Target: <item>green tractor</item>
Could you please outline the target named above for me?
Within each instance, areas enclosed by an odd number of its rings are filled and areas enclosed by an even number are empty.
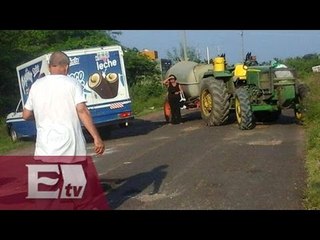
[[[256,121],[273,121],[278,118],[283,108],[290,108],[294,109],[296,118],[300,123],[303,119],[304,108],[302,103],[307,91],[306,85],[299,83],[293,70],[285,67],[279,68],[279,66],[259,66],[255,57],[248,53],[244,63],[233,66],[228,66],[225,60],[225,54],[221,55],[213,59],[213,64],[198,64],[194,62],[186,61],[177,63],[168,70],[167,75],[174,74],[177,78],[183,89],[187,99],[186,104],[186,108],[200,108],[201,116],[207,126],[219,126],[227,123],[231,111],[235,110],[236,118],[240,129],[245,130],[254,128]],[[166,120],[170,119],[170,110],[167,98],[164,104],[164,113]]]
[[[308,90],[306,86],[298,81],[296,77],[293,69],[290,69],[283,65],[283,67],[263,66],[254,66],[246,67],[246,79],[244,80],[244,84],[236,88],[234,94],[235,100],[234,102],[237,121],[240,129],[245,130],[254,128],[256,121],[264,122],[277,120],[281,113],[282,109],[294,109],[296,119],[300,124],[303,120],[303,112],[304,114],[303,100],[306,95]]]

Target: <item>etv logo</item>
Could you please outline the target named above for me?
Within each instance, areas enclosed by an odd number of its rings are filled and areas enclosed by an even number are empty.
[[[64,164],[60,165],[61,171],[60,175],[59,164],[27,164],[28,172],[28,194],[27,198],[30,199],[80,199],[84,192],[87,181],[83,170],[82,165],[68,164]],[[39,191],[39,184],[45,184],[43,185],[53,186],[58,183],[59,179],[61,182],[63,179],[63,186],[54,191]],[[53,172],[59,175],[59,178],[39,177],[38,173],[43,173]]]

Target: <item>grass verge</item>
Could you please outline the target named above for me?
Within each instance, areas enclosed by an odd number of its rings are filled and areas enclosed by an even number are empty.
[[[306,108],[307,110],[305,119],[306,139],[306,163],[305,165],[307,173],[307,188],[305,193],[305,197],[304,201],[305,209],[315,209],[320,210],[320,73],[315,73],[305,81],[310,87],[310,92],[306,102]]]
[[[31,144],[30,142],[22,141],[18,141],[14,143],[12,142],[10,137],[8,134],[6,125],[5,120],[4,118],[0,118],[0,155],[2,155],[10,151],[11,150],[22,147],[27,146]]]

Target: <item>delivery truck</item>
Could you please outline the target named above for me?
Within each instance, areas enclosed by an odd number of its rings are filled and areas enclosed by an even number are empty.
[[[68,55],[70,62],[68,75],[74,78],[81,83],[87,106],[91,113],[94,124],[98,127],[109,125],[114,125],[127,126],[133,118],[131,99],[129,93],[123,56],[123,52],[121,46],[107,46],[101,47],[64,51]],[[41,56],[16,67],[21,98],[15,111],[7,115],[6,122],[9,135],[14,142],[23,137],[36,137],[35,121],[25,121],[22,117],[22,111],[27,99],[32,84],[40,78],[50,74],[48,65],[51,52]]]

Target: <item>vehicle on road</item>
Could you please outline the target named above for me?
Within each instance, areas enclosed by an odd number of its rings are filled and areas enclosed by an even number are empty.
[[[91,113],[94,124],[99,127],[117,124],[121,126],[128,126],[129,122],[134,118],[132,111],[131,99],[129,94],[122,48],[119,46],[107,46],[101,47],[64,51],[70,57],[70,63],[68,76],[73,77],[81,83],[86,100],[87,107]],[[22,117],[22,111],[28,97],[29,91],[33,83],[43,76],[50,74],[48,64],[51,53],[50,52],[16,67],[20,92],[20,100],[15,111],[8,114],[6,120],[9,135],[14,142],[23,137],[34,137],[36,133],[34,121],[25,121]]]

